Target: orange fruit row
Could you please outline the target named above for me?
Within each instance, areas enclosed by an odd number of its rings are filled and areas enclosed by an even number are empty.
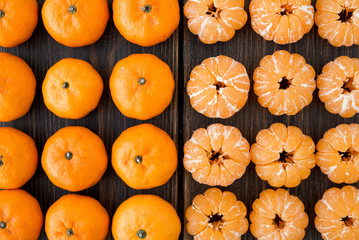
[[[4,190],[0,191],[0,239],[7,240],[13,239],[20,240],[35,240],[39,238],[43,224],[45,225],[45,231],[49,240],[72,239],[101,240],[105,240],[108,234],[110,222],[110,218],[108,213],[104,207],[98,201],[91,197],[74,194],[68,194],[63,196],[50,206],[47,211],[44,224],[44,217],[40,206],[37,200],[24,190],[16,189],[18,190]],[[115,240],[142,239],[173,240],[177,240],[181,231],[181,223],[176,211],[171,204],[159,197],[152,195],[136,195],[121,203],[113,217],[112,232]]]

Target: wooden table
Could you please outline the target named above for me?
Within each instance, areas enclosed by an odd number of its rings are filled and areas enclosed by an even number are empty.
[[[80,48],[68,48],[54,41],[46,31],[40,19],[34,34],[29,41],[17,47],[9,49],[1,48],[0,50],[20,56],[31,66],[36,76],[38,84],[35,100],[29,113],[21,119],[8,123],[3,123],[2,126],[10,126],[20,129],[34,138],[40,154],[47,139],[62,127],[76,125],[88,127],[103,139],[110,157],[112,144],[123,130],[143,122],[149,122],[165,130],[174,140],[178,147],[179,166],[177,171],[168,183],[155,189],[138,191],[130,188],[117,176],[110,164],[104,176],[97,185],[79,193],[94,197],[102,203],[112,217],[119,204],[132,195],[144,193],[156,194],[173,204],[183,223],[185,210],[191,203],[193,197],[209,188],[194,181],[189,173],[184,170],[182,162],[184,144],[191,136],[194,130],[217,122],[239,128],[246,139],[252,144],[259,130],[267,128],[273,123],[278,122],[299,127],[316,142],[321,138],[325,131],[342,123],[359,122],[359,115],[349,119],[342,118],[338,115],[333,115],[326,111],[316,92],[312,103],[295,116],[274,116],[259,105],[252,88],[246,106],[238,113],[231,118],[226,120],[210,119],[196,112],[191,106],[186,91],[186,84],[192,69],[206,58],[223,54],[240,61],[246,68],[250,77],[262,57],[280,49],[296,52],[305,57],[308,63],[312,65],[318,75],[326,63],[342,55],[359,58],[359,50],[358,46],[337,48],[330,45],[327,41],[320,38],[315,27],[298,43],[282,46],[264,40],[253,31],[249,21],[244,28],[236,32],[235,38],[228,42],[206,45],[200,42],[197,37],[190,33],[183,17],[179,28],[169,40],[153,47],[145,48],[129,43],[120,35],[111,19],[102,38],[93,45]],[[115,106],[110,95],[108,80],[115,64],[121,59],[133,53],[150,53],[155,54],[170,65],[176,80],[176,88],[172,103],[163,114],[148,121],[140,121],[124,117]],[[58,61],[68,57],[84,59],[92,64],[97,69],[104,79],[105,90],[98,108],[83,119],[69,120],[58,118],[45,107],[41,91],[41,86],[47,70]],[[289,191],[304,202],[310,221],[305,239],[321,239],[314,226],[314,205],[328,188],[339,185],[331,183],[325,175],[316,167],[308,179]],[[256,175],[252,162],[243,177],[225,189],[235,193],[246,205],[249,213],[251,210],[251,205],[261,192],[270,186]],[[56,187],[50,182],[39,164],[36,174],[23,188],[35,196],[39,201],[45,214],[50,205],[60,197],[68,192]],[[180,239],[193,239],[184,230]],[[254,239],[249,231],[242,239]],[[40,9],[45,0],[38,0]],[[47,239],[44,230],[40,239]],[[248,12],[249,0],[244,8]],[[186,0],[180,0],[181,8]],[[110,0],[108,5],[112,7],[112,0]],[[113,239],[110,233],[108,239]]]

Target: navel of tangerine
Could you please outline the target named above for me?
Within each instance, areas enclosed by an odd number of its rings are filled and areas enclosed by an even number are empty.
[[[77,7],[76,6],[72,4],[72,6],[71,4],[68,8],[69,13],[71,14],[75,14],[77,11]]]
[[[5,16],[5,12],[2,10],[0,10],[0,18],[3,18]]]
[[[1,154],[0,159],[0,167],[4,165],[3,159],[2,161],[3,156]]]
[[[72,229],[67,229],[66,232],[66,234],[70,237],[74,235],[74,233]]]
[[[62,82],[62,86],[64,89],[68,89],[69,87],[69,83],[68,82],[64,82],[63,84]]]
[[[142,230],[140,230],[137,232],[137,236],[141,239],[144,239],[145,238],[147,234],[146,235],[146,231]]]
[[[138,82],[140,85],[144,85],[146,83],[146,79],[142,77],[138,79]]]
[[[141,10],[142,11],[146,13],[150,13],[152,9],[153,8],[149,5],[146,5],[142,7]]]
[[[72,152],[68,152],[70,151],[66,152],[65,157],[67,160],[71,160],[73,156]]]
[[[135,157],[135,162],[138,164],[142,163],[143,159],[143,157],[139,155]]]
[[[0,221],[0,227],[1,229],[5,229],[6,228],[6,224],[3,220],[1,223]]]

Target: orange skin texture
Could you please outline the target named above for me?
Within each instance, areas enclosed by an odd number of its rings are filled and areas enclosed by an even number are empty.
[[[0,191],[0,222],[5,222],[6,224],[5,230],[0,228],[0,240],[37,240],[40,235],[43,223],[43,216],[40,205],[36,199],[31,195],[25,191],[20,189],[14,190],[4,190]]]
[[[181,223],[176,211],[171,204],[159,197],[154,195],[135,195],[122,203],[118,208],[113,216],[112,233],[115,240],[128,240],[139,239],[136,234],[140,230],[144,230],[146,233],[146,239],[155,240],[178,240],[181,230]]]
[[[4,11],[5,15],[4,17],[0,18],[0,46],[5,47],[14,47],[28,40],[31,36],[37,25],[38,21],[38,5],[36,0],[0,0],[0,10]]]
[[[42,17],[44,25],[49,34],[58,42],[69,47],[80,47],[92,44],[99,40],[105,30],[109,17],[108,1],[104,0],[46,0],[42,9]],[[78,9],[73,15],[67,10],[72,4]]]
[[[149,189],[163,185],[170,179],[176,170],[178,161],[177,156],[177,152],[175,144],[169,135],[161,129],[150,124],[142,124],[130,128],[124,131],[115,142],[112,149],[112,165],[118,176],[130,187],[136,189]],[[136,163],[135,160],[136,156],[142,156],[142,163]]]
[[[78,59],[67,58],[58,62],[48,70],[42,86],[42,90],[45,104],[49,110],[59,117],[71,119],[78,119],[84,117],[96,108],[100,100],[104,87],[102,78],[99,74],[88,62]],[[69,82],[69,88],[66,89],[61,86],[65,82]]]
[[[112,98],[114,102],[123,115],[127,117],[143,120],[147,120],[161,114],[167,107],[171,103],[174,89],[175,83],[171,70],[168,65],[157,57],[151,54],[134,54],[121,60],[115,65],[109,82]],[[139,79],[143,77],[146,81],[143,85],[139,84]]]
[[[47,212],[45,222],[45,230],[49,240],[72,239],[79,240],[83,239],[90,240],[105,240],[108,234],[110,221],[109,215],[104,207],[95,199],[91,197],[74,194],[69,194],[63,196],[52,205],[50,207]],[[68,236],[66,232],[68,229],[72,229],[74,233],[73,237]]]
[[[1,160],[3,164],[0,168],[0,189],[14,189],[22,187],[27,181],[29,181],[36,171],[38,163],[38,154],[36,146],[34,140],[29,136],[21,131],[14,128],[8,127],[2,127],[0,130],[0,150]]]
[[[61,129],[48,139],[44,147],[41,160],[43,169],[53,184],[63,189],[74,192],[86,189],[96,184],[101,178],[106,171],[108,162],[107,153],[103,142],[101,138],[87,128],[77,126],[75,127],[66,127]],[[74,156],[69,160],[64,157],[67,152],[71,152]]]
[[[223,192],[217,188],[212,188],[207,190],[204,194],[199,194],[194,198],[191,206],[186,209],[187,229],[188,233],[194,236],[194,239],[199,240],[217,239],[226,240],[240,240],[242,235],[244,235],[248,230],[248,221],[246,218],[247,210],[243,202],[239,201],[234,194],[228,191]],[[223,217],[220,220],[211,222],[212,217],[218,215]]]
[[[6,53],[0,53],[0,83],[1,87],[0,94],[0,121],[5,122],[12,121],[21,117],[25,115],[29,110],[31,106],[35,96],[36,86],[36,80],[34,75],[30,67],[20,58],[16,56]]]
[[[323,239],[326,240],[340,240],[359,239],[359,231],[358,227],[359,221],[359,190],[353,186],[345,186],[340,189],[335,187],[329,189],[324,193],[322,198],[316,203],[315,208],[316,217],[314,221],[316,229],[320,232]],[[349,219],[342,220],[346,218]]]
[[[146,47],[152,46],[167,40],[178,27],[180,19],[180,13],[178,0],[113,0],[113,19],[117,28],[123,37],[127,40],[138,45]],[[151,11],[148,14],[140,9],[147,5],[152,7]]]
[[[289,192],[280,188],[276,190],[267,189],[260,193],[259,198],[254,201],[252,207],[253,210],[250,214],[251,225],[250,226],[251,233],[259,240],[302,240],[305,236],[305,229],[308,225],[309,221],[308,215],[306,214],[304,205],[298,197],[289,194]],[[275,222],[276,217],[280,217],[280,223]]]

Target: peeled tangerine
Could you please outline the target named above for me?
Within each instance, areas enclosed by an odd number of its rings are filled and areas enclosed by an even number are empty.
[[[359,59],[355,58],[350,58],[346,56],[341,56],[325,65],[317,80],[317,86],[319,90],[319,97],[321,101],[325,103],[325,106],[328,111],[334,114],[338,114],[342,117],[348,118],[353,116],[359,112]]]
[[[359,190],[352,186],[345,186],[342,188],[331,188],[324,193],[322,199],[318,201],[315,207],[316,218],[314,222],[316,229],[320,232],[323,239],[326,240],[359,240]]]
[[[354,44],[359,45],[359,2],[356,0],[317,0],[316,5],[317,12],[315,14],[315,22],[318,27],[318,32],[321,37],[328,40],[330,44],[337,47],[344,46],[351,46]]]
[[[242,201],[237,201],[236,197],[233,193],[226,191],[223,192],[217,188],[212,188],[207,190],[204,194],[197,195],[193,200],[192,206],[188,207],[186,211],[187,227],[188,233],[194,236],[194,240],[240,240],[242,235],[246,233],[248,229],[248,220],[245,218],[247,213],[246,208]]]
[[[188,0],[184,7],[184,13],[188,19],[188,25],[189,29],[193,34],[198,35],[201,41],[206,44],[213,44],[219,41],[223,42],[228,41],[234,37],[235,31],[241,29],[245,24],[247,20],[247,14],[244,9],[244,0],[227,0],[225,1],[221,0]]]
[[[260,195],[259,199],[255,200],[252,206],[253,210],[250,214],[250,220],[251,222],[250,229],[253,235],[259,240],[300,240],[304,238],[305,234],[305,229],[308,225],[309,220],[307,215],[304,210],[304,205],[298,197],[291,195],[285,190],[280,188],[276,190],[268,189],[263,191]]]
[[[220,124],[212,124],[207,129],[201,128],[195,131],[189,141],[187,141],[184,147],[184,166],[188,171],[192,173],[192,177],[198,182],[212,186],[218,185],[227,186],[231,184],[236,180],[242,177],[246,170],[246,168],[250,162],[250,156],[249,152],[250,146],[248,142],[237,128]]]
[[[205,60],[199,65],[194,68],[191,73],[190,78],[187,84],[187,92],[190,98],[191,105],[197,112],[201,113],[210,118],[228,118],[232,116],[244,106],[248,98],[248,94],[250,87],[250,81],[245,68],[242,64],[226,56],[220,56],[216,57],[212,57]]]
[[[275,51],[274,55],[266,55],[260,62],[260,66],[255,69],[253,78],[254,82],[254,90],[260,104],[265,107],[274,115],[281,115],[285,114],[290,115],[294,115],[312,102],[313,97],[313,93],[316,87],[315,79],[315,72],[312,66],[306,63],[305,59],[298,54],[291,54],[285,50]]]
[[[354,124],[342,124],[327,131],[317,145],[317,164],[321,169],[322,172],[328,176],[330,180],[338,184],[343,183],[351,184],[359,181],[359,124]]]
[[[249,9],[251,17],[251,23],[254,31],[262,36],[266,40],[273,41],[279,44],[287,44],[296,42],[303,38],[304,34],[309,32],[314,24],[314,9],[311,4],[311,0],[252,0]]]
[[[251,159],[256,165],[255,169],[259,177],[264,180],[274,187],[280,187],[284,186],[289,187],[295,187],[299,185],[301,181],[309,177],[312,168],[314,168],[316,164],[315,151],[315,144],[309,136],[304,135],[299,128],[292,126],[287,127],[280,123],[275,123],[268,129],[261,130],[257,135],[256,141],[251,148]]]

